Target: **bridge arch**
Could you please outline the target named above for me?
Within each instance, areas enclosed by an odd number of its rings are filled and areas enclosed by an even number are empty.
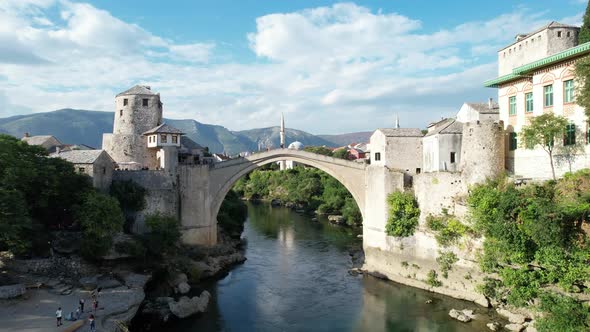
[[[210,173],[209,191],[211,199],[211,222],[217,222],[217,215],[224,199],[235,183],[242,177],[254,170],[267,164],[285,160],[289,160],[317,168],[325,172],[336,179],[350,192],[358,206],[364,220],[365,214],[364,208],[365,204],[366,185],[365,172],[366,164],[345,160],[339,159],[305,151],[284,149],[278,149],[260,153],[257,153],[247,157],[233,160],[216,164],[210,169]]]

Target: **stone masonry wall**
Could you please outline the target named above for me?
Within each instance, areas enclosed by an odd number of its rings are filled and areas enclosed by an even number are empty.
[[[172,176],[165,172],[161,171],[151,171],[146,170],[142,171],[115,171],[113,174],[113,181],[119,181],[132,180],[147,190],[146,199],[146,209],[142,210],[135,214],[135,222],[133,226],[133,232],[140,234],[147,231],[144,221],[146,216],[157,212],[177,218],[179,217],[179,205],[178,186],[176,176]]]

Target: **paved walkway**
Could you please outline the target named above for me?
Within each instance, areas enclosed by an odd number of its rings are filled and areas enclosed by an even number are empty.
[[[81,319],[85,319],[89,316],[92,305],[92,301],[89,291],[75,290],[69,295],[55,295],[43,289],[37,290],[28,290],[24,298],[5,301],[0,301],[0,331],[38,332],[71,331],[71,329],[76,322],[63,321],[63,326],[59,328],[56,327],[56,323],[55,312],[58,307],[62,307],[64,319],[71,311],[76,311],[80,297],[85,299],[85,313],[81,315]],[[89,331],[89,326],[86,322],[86,326],[78,331]],[[100,310],[96,316],[100,317]]]

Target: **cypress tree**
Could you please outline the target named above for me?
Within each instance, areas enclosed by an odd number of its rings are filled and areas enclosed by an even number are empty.
[[[587,6],[583,19],[583,23],[580,30],[579,35],[579,44],[585,43],[590,41],[590,2]]]
[[[575,68],[575,72],[577,84],[576,99],[577,104],[584,108],[586,116],[590,119],[590,58],[586,55],[585,57],[576,61]],[[587,6],[583,21],[578,37],[579,44],[590,42],[590,2]]]

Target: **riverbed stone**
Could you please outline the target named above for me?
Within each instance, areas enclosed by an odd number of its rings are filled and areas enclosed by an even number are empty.
[[[86,290],[92,290],[96,289],[98,285],[99,275],[95,275],[93,276],[80,278],[79,281],[80,285]]]
[[[485,325],[492,331],[499,331],[501,328],[502,327],[500,323],[496,322],[492,322]]]
[[[14,284],[12,285],[0,286],[0,299],[10,299],[22,296],[26,293],[26,288],[24,284]]]
[[[205,311],[208,305],[211,296],[209,292],[205,290],[201,294],[200,296],[196,296],[192,298],[185,296],[181,297],[178,301],[173,301],[169,302],[169,306],[170,310],[173,314],[179,318],[185,318],[198,313]]]
[[[525,327],[521,324],[512,323],[504,326],[505,329],[509,331],[512,331],[519,332],[523,331]]]
[[[462,322],[470,322],[473,318],[473,311],[471,310],[462,310],[462,311],[454,309],[449,310],[449,316],[452,318]]]
[[[189,284],[187,282],[183,282],[177,285],[177,289],[180,294],[185,294],[189,292],[191,288]]]
[[[143,289],[147,283],[151,279],[151,275],[138,274],[134,273],[128,273],[123,276],[123,278],[124,282],[127,287],[132,288],[139,288]]]

